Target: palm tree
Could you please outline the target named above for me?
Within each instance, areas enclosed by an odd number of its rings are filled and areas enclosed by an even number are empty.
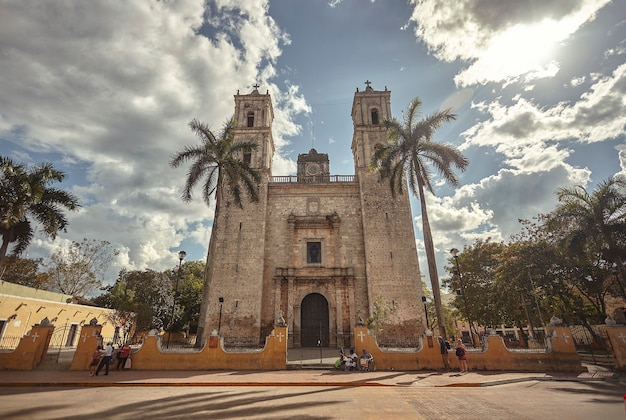
[[[626,280],[626,269],[623,256],[626,255],[626,181],[617,178],[613,178],[601,182],[590,195],[583,186],[577,186],[570,188],[560,188],[557,192],[559,204],[553,212],[549,223],[553,226],[559,226],[564,227],[566,232],[564,240],[567,249],[578,255],[591,253],[600,257],[615,266],[622,282]],[[623,284],[617,279],[618,284],[625,298]]]
[[[61,209],[76,210],[80,207],[77,198],[70,193],[48,186],[54,182],[61,182],[65,177],[64,173],[53,168],[51,164],[40,164],[29,170],[24,164],[15,164],[12,159],[5,157],[0,157],[0,195],[3,199],[0,203],[0,233],[2,237],[2,243],[0,247],[0,264],[6,255],[10,244],[14,242],[13,254],[18,255],[25,251],[33,237],[33,228],[30,220],[36,220],[43,228],[43,232],[54,239],[58,231],[64,230],[68,223]]]
[[[444,315],[440,294],[439,281],[431,232],[424,193],[425,188],[434,194],[432,183],[433,174],[429,166],[433,166],[440,175],[452,186],[457,186],[459,182],[451,167],[453,166],[463,171],[468,165],[467,159],[454,147],[434,142],[431,138],[436,130],[444,123],[455,119],[455,115],[449,109],[432,114],[418,121],[422,104],[418,97],[411,101],[405,114],[403,124],[395,119],[384,121],[389,137],[389,143],[376,149],[371,161],[371,169],[379,171],[381,180],[388,179],[393,197],[397,193],[403,194],[405,178],[408,178],[408,184],[413,194],[420,198],[423,232],[429,272],[441,337],[446,337]]]
[[[208,292],[211,281],[210,276],[210,269],[216,243],[216,236],[218,215],[225,188],[238,206],[243,209],[243,196],[244,190],[251,201],[255,202],[259,201],[258,186],[261,178],[260,174],[240,158],[242,154],[256,150],[258,144],[252,140],[235,139],[236,120],[232,118],[225,123],[221,133],[217,137],[207,125],[194,119],[189,124],[190,128],[201,139],[201,144],[196,146],[187,146],[175,155],[170,162],[171,167],[178,167],[185,162],[191,162],[182,196],[183,201],[188,202],[192,200],[192,192],[195,186],[204,179],[202,186],[202,198],[208,206],[214,194],[216,203],[213,227],[208,251],[199,324],[197,335],[198,339],[197,345],[201,347],[204,336],[204,316],[208,308]]]

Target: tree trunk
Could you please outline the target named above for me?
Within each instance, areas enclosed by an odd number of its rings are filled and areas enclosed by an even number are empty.
[[[441,299],[439,282],[432,236],[429,223],[422,179],[420,174],[417,174],[418,186],[419,189],[423,231],[425,248],[429,273],[439,328],[439,333],[443,338],[447,338],[445,327],[444,313]]]
[[[8,248],[9,242],[8,238],[5,238],[4,234],[2,238],[2,243],[0,246],[0,264],[1,266],[2,262],[6,255]]]
[[[209,334],[208,327],[208,315],[210,307],[209,292],[212,281],[212,269],[215,252],[217,233],[219,227],[218,220],[219,211],[222,200],[222,192],[223,188],[220,172],[219,177],[218,186],[216,192],[216,205],[213,220],[212,230],[208,250],[205,269],[201,304],[199,314],[196,343],[194,347],[202,348]]]

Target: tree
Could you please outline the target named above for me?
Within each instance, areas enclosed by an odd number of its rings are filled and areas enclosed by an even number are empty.
[[[111,247],[109,242],[103,241],[89,240],[85,238],[80,243],[74,241],[67,247],[58,249],[45,264],[50,278],[50,286],[52,290],[71,295],[85,297],[101,286],[101,279],[115,255],[115,251]]]
[[[428,319],[429,329],[432,331],[439,330],[439,321],[436,313],[436,309],[432,297],[432,293],[426,285],[426,282],[422,280],[422,295],[426,300],[424,303],[426,308],[425,309]],[[458,331],[454,321],[456,315],[453,310],[449,305],[443,305],[445,326],[444,326],[449,338],[457,335]]]
[[[174,321],[172,328],[173,331],[180,331],[184,329],[191,334],[195,334],[197,330],[202,298],[203,275],[205,268],[205,263],[198,261],[189,261],[182,264],[181,276],[178,291],[178,296],[176,302]],[[173,285],[175,281],[174,276],[178,276],[177,269],[167,272]],[[172,293],[175,293],[175,287],[172,286]]]
[[[434,247],[428,216],[424,188],[433,193],[431,165],[451,186],[456,186],[460,183],[453,171],[453,166],[463,171],[467,167],[468,161],[457,148],[432,141],[432,137],[436,129],[444,123],[455,119],[455,115],[449,109],[431,114],[424,119],[418,120],[422,103],[419,98],[415,98],[410,103],[404,117],[404,124],[396,120],[385,120],[384,124],[389,134],[389,142],[381,147],[377,147],[372,157],[371,166],[373,170],[378,170],[382,181],[388,179],[392,194],[403,193],[406,179],[413,194],[420,199],[423,233],[430,279],[438,318],[444,321],[444,313],[441,299]],[[444,322],[439,322],[440,336],[446,337]]]
[[[169,311],[171,307],[173,297],[170,285],[170,281],[165,274],[151,270],[139,271],[130,271],[122,270],[115,284],[104,289],[106,293],[94,298],[94,303],[116,310],[115,318],[119,320],[128,320],[131,316],[136,324],[136,331],[145,332],[154,329],[162,329],[169,321]],[[121,327],[123,324],[116,325]]]
[[[253,203],[259,200],[257,188],[261,178],[259,173],[241,158],[257,148],[258,144],[254,140],[235,139],[236,120],[232,118],[224,124],[224,128],[217,137],[207,125],[194,119],[188,125],[199,138],[202,144],[194,146],[187,146],[173,157],[170,162],[171,166],[176,168],[187,162],[191,162],[182,196],[183,201],[188,202],[192,200],[193,189],[203,180],[202,189],[202,198],[208,206],[214,194],[216,203],[213,227],[210,240],[203,289],[203,295],[198,330],[198,339],[197,344],[201,346],[205,335],[205,315],[208,310],[208,293],[211,282],[210,269],[214,252],[216,232],[219,227],[216,222],[225,190],[233,197],[235,203],[242,209],[244,192]]]
[[[477,240],[473,245],[465,247],[462,252],[457,256],[460,272],[457,272],[455,258],[450,258],[450,266],[446,268],[450,274],[450,279],[445,279],[443,283],[455,292],[454,305],[458,310],[460,316],[477,324],[487,326],[495,326],[506,323],[507,318],[505,314],[506,304],[504,299],[507,295],[502,296],[497,287],[496,269],[501,265],[500,257],[506,246],[501,243],[495,243],[488,240]]]
[[[0,247],[0,265],[6,255],[10,244],[14,242],[13,255],[19,255],[25,251],[33,237],[33,228],[31,223],[32,219],[40,224],[44,233],[54,239],[59,231],[64,230],[68,223],[61,209],[76,210],[80,207],[77,198],[71,194],[62,190],[50,187],[51,183],[64,181],[65,177],[64,173],[53,168],[51,164],[40,164],[31,169],[22,164],[17,164],[7,157],[0,157],[0,212],[0,233],[2,237],[2,243]]]
[[[626,268],[623,257],[626,253],[626,182],[617,178],[602,181],[590,195],[582,185],[571,188],[562,188],[557,191],[559,203],[556,209],[551,213],[550,226],[566,233],[562,236],[563,243],[571,252],[582,254],[594,254],[609,262],[613,263],[621,279],[620,287],[626,280]],[[622,296],[626,299],[622,286]]]
[[[0,270],[0,279],[12,283],[39,289],[47,290],[49,286],[49,274],[40,272],[39,270],[43,260],[40,258],[36,259],[22,258],[15,256],[6,256]]]
[[[108,314],[107,318],[113,325],[122,329],[122,342],[127,342],[129,338],[133,336],[136,329],[136,323],[137,315],[134,304],[135,296],[135,290],[129,289],[126,280],[127,271],[124,269],[120,271],[119,276],[114,285],[105,287],[106,293],[95,298],[93,302],[100,306],[115,309],[113,313]]]

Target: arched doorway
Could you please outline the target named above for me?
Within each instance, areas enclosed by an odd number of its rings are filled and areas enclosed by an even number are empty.
[[[313,293],[306,296],[303,300],[301,306],[301,347],[314,347],[318,346],[318,339],[322,347],[328,347],[329,343],[329,312],[328,303],[325,297],[317,293]]]

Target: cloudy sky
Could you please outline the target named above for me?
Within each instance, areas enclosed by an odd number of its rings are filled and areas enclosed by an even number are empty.
[[[105,282],[112,283],[119,268],[163,270],[178,265],[177,251],[184,249],[191,260],[205,260],[213,213],[199,198],[188,205],[180,200],[186,170],[168,167],[170,157],[184,146],[198,143],[186,124],[196,117],[218,130],[234,111],[234,93],[249,93],[256,82],[271,93],[275,109],[274,134],[277,149],[273,164],[273,175],[295,174],[297,155],[313,147],[330,156],[332,174],[353,174],[351,106],[354,92],[369,80],[375,90],[391,90],[392,110],[397,119],[413,97],[422,99],[424,115],[451,106],[459,118],[436,132],[435,140],[460,147],[471,163],[456,191],[442,183],[428,200],[440,273],[451,247],[462,248],[480,238],[504,240],[521,229],[518,220],[554,209],[556,188],[581,184],[592,190],[598,182],[618,173],[626,174],[626,5],[624,0],[307,0],[178,0],[162,1],[0,0],[0,154],[30,165],[49,161],[69,176],[62,187],[81,197],[81,211],[69,214],[70,228],[53,242],[37,236],[28,250],[29,257],[44,256],[64,241],[88,239],[108,240],[120,253]],[[425,268],[419,208],[412,199],[420,264]]]

